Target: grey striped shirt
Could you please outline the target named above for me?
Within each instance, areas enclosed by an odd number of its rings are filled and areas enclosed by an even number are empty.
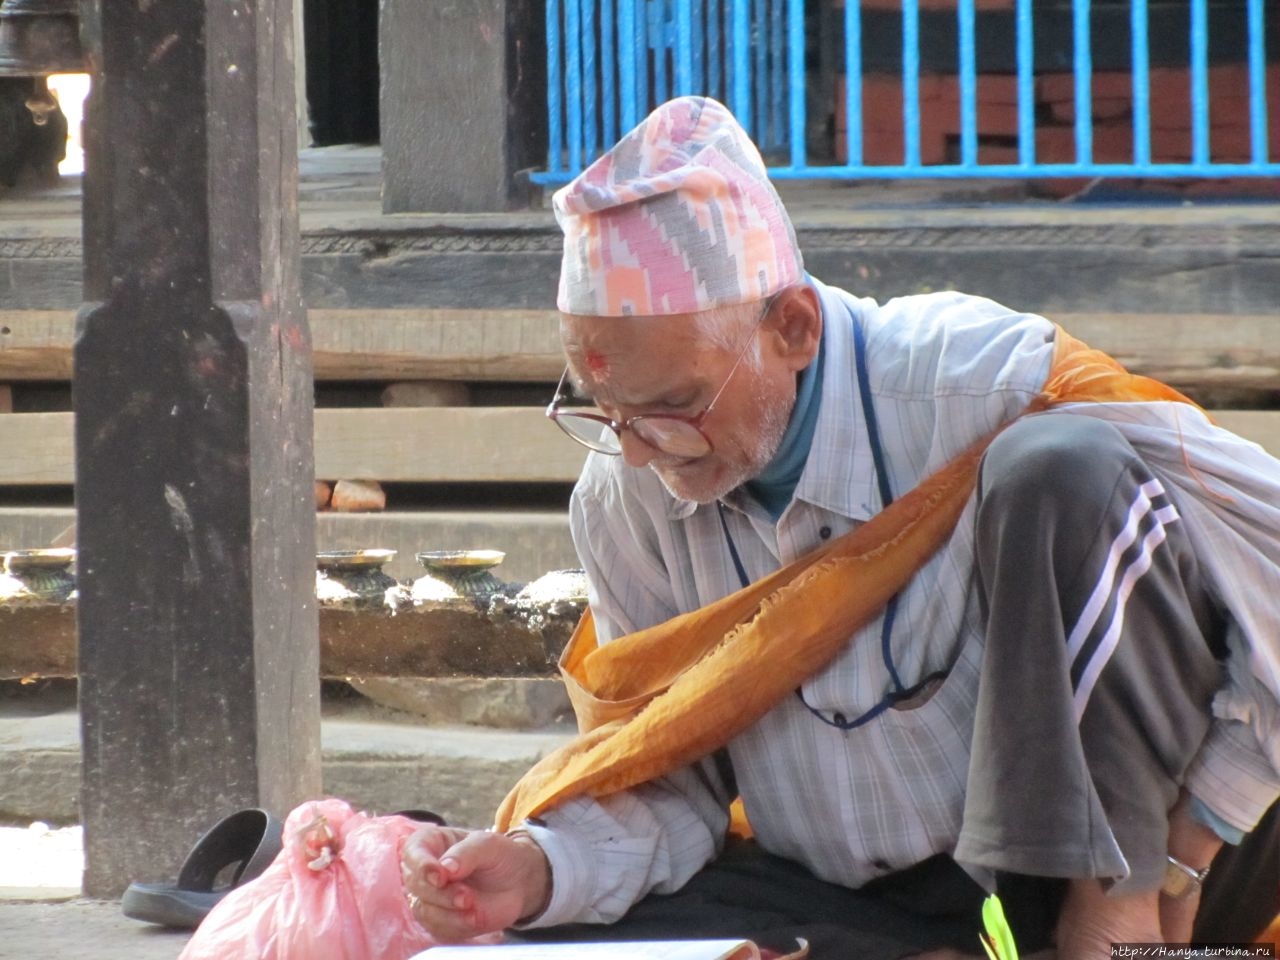
[[[805,864],[821,878],[854,887],[940,852],[953,852],[958,844],[983,641],[974,593],[972,501],[948,544],[919,572],[901,596],[892,635],[892,661],[907,686],[937,671],[951,671],[936,693],[915,709],[891,710],[848,732],[821,722],[791,696],[727,746],[733,772],[757,838],[766,849]],[[825,366],[813,446],[791,503],[776,523],[756,503],[736,492],[725,499],[728,531],[749,577],[757,579],[870,518],[881,506],[856,380],[852,335],[840,297],[864,325],[871,383],[889,480],[899,496],[987,432],[1021,412],[1044,381],[1053,350],[1053,325],[1041,317],[1015,313],[989,300],[953,293],[906,297],[880,305],[813,282],[823,302]],[[674,892],[716,854],[723,840],[731,791],[711,760],[655,782],[600,800],[574,799],[547,813],[532,831],[552,862],[553,900],[535,925],[614,920],[648,892]],[[673,500],[650,471],[628,468],[620,459],[591,455],[573,496],[570,525],[591,586],[591,602],[602,643],[718,599],[740,587],[717,508]],[[1280,789],[1275,770],[1248,729],[1234,721],[1226,732],[1216,731],[1198,769],[1197,795],[1231,823],[1259,814]],[[858,634],[831,666],[802,685],[805,702],[826,716],[856,717],[876,704],[890,688],[878,619]]]

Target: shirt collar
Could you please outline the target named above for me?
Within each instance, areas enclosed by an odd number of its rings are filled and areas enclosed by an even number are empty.
[[[826,366],[822,386],[822,399],[810,454],[796,489],[795,498],[853,520],[866,520],[880,509],[873,457],[858,391],[854,349],[853,326],[855,322],[867,324],[878,308],[874,300],[856,298],[843,291],[810,278],[810,283],[818,293],[822,309]],[[869,354],[871,350],[871,331],[866,329]]]

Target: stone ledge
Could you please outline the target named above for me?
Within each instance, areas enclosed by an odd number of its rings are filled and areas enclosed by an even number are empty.
[[[456,825],[479,827],[490,826],[492,815],[510,787],[532,764],[573,737],[573,727],[564,724],[535,731],[494,730],[456,726],[421,726],[375,719],[377,713],[364,705],[352,705],[328,711],[322,723],[323,793],[342,797],[362,809],[383,812],[412,808],[432,809]],[[78,714],[65,710],[43,716],[0,716],[0,765],[8,772],[0,781],[0,822],[73,822],[79,819],[80,759]]]
[[[585,607],[584,598],[525,600],[498,594],[483,602],[464,598],[420,602],[370,600],[352,597],[319,603],[321,676],[335,678],[472,676],[491,677],[555,676],[557,659]],[[49,601],[26,597],[0,601],[0,679],[39,677],[71,677],[76,675],[75,601]]]

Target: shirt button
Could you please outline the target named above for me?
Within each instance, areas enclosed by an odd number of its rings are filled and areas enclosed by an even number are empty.
[[[832,534],[832,527],[824,525],[819,529],[819,535],[821,539],[826,540],[830,538]]]
[[[890,864],[886,861],[882,859],[877,859],[873,861],[873,865],[877,870],[886,871],[890,870]]]

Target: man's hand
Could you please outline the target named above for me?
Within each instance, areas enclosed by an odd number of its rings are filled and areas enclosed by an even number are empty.
[[[1199,823],[1190,814],[1190,795],[1183,789],[1178,801],[1170,812],[1168,850],[1170,855],[1198,870],[1210,864],[1222,845],[1222,841],[1212,829]],[[1166,943],[1186,943],[1190,941],[1193,924],[1200,900],[1199,889],[1179,900],[1163,894],[1159,897],[1161,930]]]
[[[418,830],[404,844],[402,859],[404,882],[416,919],[440,942],[458,942],[485,933],[500,931],[544,909],[549,898],[549,870],[545,854],[531,839],[484,831],[473,831],[430,825]]]

